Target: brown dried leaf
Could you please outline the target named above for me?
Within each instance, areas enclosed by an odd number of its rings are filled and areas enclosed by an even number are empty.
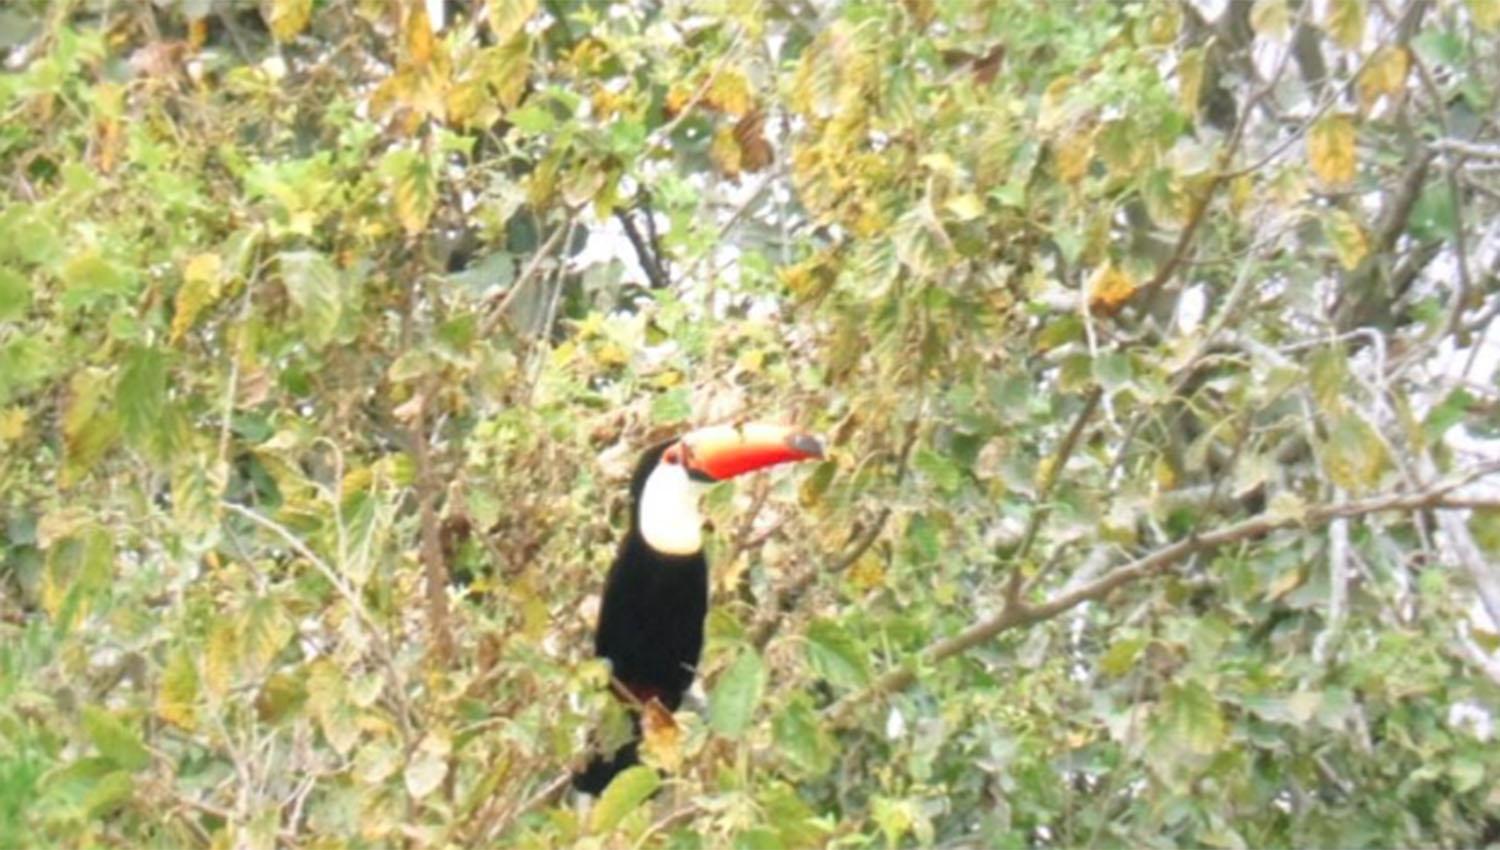
[[[680,769],[682,761],[681,742],[681,731],[672,714],[654,697],[644,705],[641,715],[643,742],[643,752],[648,762],[666,771],[674,772]]]
[[[1089,307],[1092,312],[1108,314],[1112,314],[1120,309],[1135,293],[1137,285],[1129,273],[1116,267],[1111,263],[1106,263],[1098,268],[1089,279]]]

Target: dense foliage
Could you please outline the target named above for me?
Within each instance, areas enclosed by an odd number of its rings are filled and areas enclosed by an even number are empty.
[[[374,0],[17,0],[0,11],[0,847],[165,848],[1027,846],[1476,846],[1500,841],[1500,496],[1500,329],[1500,3],[1495,0],[846,0],[501,0],[431,4]],[[799,423],[831,438],[829,461],[712,490],[714,589],[699,704],[648,724],[648,759],[589,807],[562,789],[595,730],[623,725],[587,636],[624,513],[624,478],[638,450],[674,430],[748,416]]]

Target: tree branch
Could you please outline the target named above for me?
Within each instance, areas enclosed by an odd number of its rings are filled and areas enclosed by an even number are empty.
[[[623,209],[617,209],[614,214],[620,222],[626,236],[631,244],[646,275],[651,289],[666,289],[670,284],[659,257],[654,254],[652,248],[641,234],[629,212]],[[652,215],[648,207],[644,212],[648,218]]]
[[[1007,606],[1020,600],[1026,585],[1022,563],[1028,555],[1043,522],[1050,513],[1050,497],[1064,467],[1074,451],[1088,422],[1099,405],[1103,395],[1102,387],[1096,384],[1091,390],[1054,456],[1037,493],[1035,507],[1029,519],[1019,546],[1011,558],[1012,568],[1005,593]]]
[[[496,305],[488,310],[480,326],[478,337],[485,338],[492,334],[519,293],[541,276],[543,262],[572,227],[565,225],[558,225],[542,245],[537,248],[531,260],[521,274],[503,294],[499,295]]]
[[[1086,602],[1104,597],[1112,591],[1175,564],[1194,554],[1292,527],[1316,528],[1342,517],[1354,518],[1381,512],[1447,508],[1446,498],[1451,492],[1486,475],[1500,472],[1500,461],[1480,465],[1467,474],[1413,491],[1399,492],[1308,507],[1299,514],[1268,512],[1215,530],[1184,538],[1111,570],[1093,581],[1061,593],[1042,604],[1030,605],[1020,601],[1004,605],[998,614],[980,621],[957,634],[932,643],[917,655],[917,663],[934,664],[965,652],[1009,630],[1047,620]],[[907,662],[883,674],[865,689],[843,697],[823,711],[826,720],[836,725],[847,722],[855,708],[911,686],[917,680],[916,663]],[[1472,505],[1473,498],[1463,500],[1465,508]]]

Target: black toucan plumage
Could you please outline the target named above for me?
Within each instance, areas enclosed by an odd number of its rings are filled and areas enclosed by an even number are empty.
[[[696,506],[703,485],[778,463],[821,457],[823,448],[815,438],[778,426],[748,423],[700,429],[651,447],[641,456],[630,483],[630,524],[606,579],[595,636],[595,655],[608,659],[616,686],[642,705],[656,699],[668,711],[676,710],[693,681],[702,646],[708,602],[708,569],[701,543],[701,520]],[[638,761],[639,717],[634,717],[637,736],[614,752],[595,755],[585,769],[574,776],[575,788],[598,795],[618,773]]]

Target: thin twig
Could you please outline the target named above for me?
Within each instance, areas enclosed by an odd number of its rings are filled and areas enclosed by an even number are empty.
[[[539,791],[517,805],[500,818],[485,832],[479,844],[483,846],[487,845],[500,835],[517,819],[526,814],[559,798],[571,783],[572,775],[571,771],[565,771],[542,787]]]
[[[1050,511],[1051,506],[1050,497],[1064,467],[1079,443],[1082,434],[1103,396],[1103,388],[1096,384],[1085,398],[1084,405],[1079,411],[1052,459],[1036,495],[1035,505],[1018,547],[1009,559],[1012,563],[1012,568],[1005,592],[1007,605],[1016,602],[1031,583],[1026,582],[1022,563],[1029,553],[1043,522]]]
[[[530,261],[521,274],[513,281],[511,286],[501,295],[493,308],[488,309],[479,329],[479,338],[489,337],[504,318],[508,309],[520,292],[539,277],[544,262],[571,227],[559,225],[553,231],[542,245],[537,248]]]

